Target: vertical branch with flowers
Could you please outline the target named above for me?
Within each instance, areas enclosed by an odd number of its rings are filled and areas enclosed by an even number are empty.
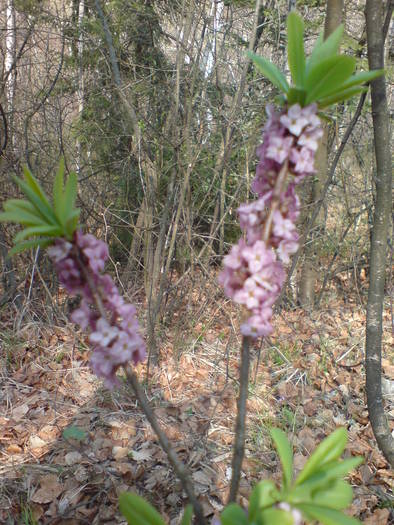
[[[293,11],[287,21],[289,64],[293,85],[289,85],[284,75],[271,63],[262,57],[248,53],[256,66],[282,93],[279,110],[267,106],[268,119],[263,132],[263,141],[256,151],[259,159],[252,187],[258,198],[237,208],[243,236],[225,257],[219,280],[227,296],[244,307],[244,318],[240,328],[243,338],[240,371],[240,392],[238,402],[229,502],[220,516],[220,525],[298,525],[304,520],[325,524],[355,525],[360,522],[340,512],[352,501],[351,487],[340,478],[361,462],[359,458],[339,460],[346,444],[346,430],[338,429],[319,445],[297,478],[293,480],[293,451],[283,432],[272,428],[271,435],[282,464],[283,474],[282,488],[278,489],[272,481],[266,480],[257,484],[250,497],[248,513],[235,503],[238,489],[244,451],[246,408],[250,359],[249,348],[254,339],[272,334],[272,307],[282,288],[286,274],[285,266],[298,248],[299,238],[295,224],[301,207],[295,188],[306,176],[314,173],[314,158],[322,132],[319,113],[322,109],[368,89],[361,85],[382,74],[383,70],[355,73],[355,59],[337,54],[343,30],[342,25],[326,39],[319,37],[308,61],[305,56],[303,20]],[[130,361],[135,365],[144,360],[146,353],[134,306],[124,301],[110,275],[103,273],[108,254],[108,246],[90,234],[83,234],[78,224],[79,212],[75,207],[77,192],[77,179],[74,173],[64,182],[64,163],[61,162],[54,182],[52,203],[48,198],[33,175],[25,168],[25,180],[14,179],[28,200],[12,199],[5,202],[0,221],[22,224],[25,228],[15,236],[11,255],[36,246],[47,247],[61,283],[68,293],[81,295],[81,305],[71,313],[71,320],[90,332],[88,341],[92,344],[91,369],[110,389],[119,385],[117,370],[123,366],[130,384],[184,488],[191,504],[185,511],[181,525],[190,525],[194,514],[199,525],[206,523],[202,506],[195,494],[191,479],[158,423],[135,373],[131,370]],[[141,497],[127,493],[120,496],[120,509],[131,525],[164,525],[163,518]]]

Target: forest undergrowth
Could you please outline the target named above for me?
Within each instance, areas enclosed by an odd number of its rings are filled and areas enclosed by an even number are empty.
[[[33,308],[37,313],[40,298],[36,296],[33,304],[25,305],[22,324],[8,305],[1,312],[1,328],[0,505],[0,523],[32,525],[126,523],[117,510],[119,492],[130,490],[149,498],[171,525],[179,523],[184,503],[182,489],[131,391],[125,386],[112,392],[103,388],[88,366],[89,352],[86,337],[58,315],[54,324],[32,317]],[[281,470],[271,444],[268,430],[272,424],[285,430],[294,446],[296,470],[302,468],[309,454],[323,438],[338,426],[346,426],[349,437],[347,455],[363,455],[365,462],[350,478],[354,491],[354,500],[349,512],[366,524],[383,525],[393,522],[393,479],[386,462],[376,445],[368,419],[364,388],[365,292],[363,281],[358,289],[351,278],[343,277],[340,291],[331,285],[318,311],[308,313],[299,308],[285,309],[275,315],[273,335],[255,346],[249,391],[246,452],[240,490],[241,503],[245,505],[252,486],[262,478],[280,480]],[[189,467],[207,517],[220,512],[228,494],[234,421],[238,388],[239,319],[237,309],[223,298],[213,270],[209,278],[198,275],[188,284],[192,290],[160,332],[161,363],[158,369],[139,365],[138,371],[161,424],[174,444],[177,452]],[[383,385],[389,418],[394,421],[392,383],[394,363],[389,351],[393,346],[390,303],[384,310]],[[47,309],[42,298],[42,313]]]

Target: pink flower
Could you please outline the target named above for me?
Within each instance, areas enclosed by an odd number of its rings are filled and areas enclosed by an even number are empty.
[[[225,267],[230,268],[234,270],[239,269],[242,265],[243,261],[242,252],[244,246],[244,242],[241,240],[238,245],[234,245],[231,249],[230,253],[224,257],[224,263],[223,263]]]
[[[271,334],[273,330],[272,326],[268,320],[264,318],[257,314],[250,317],[246,322],[242,324],[240,328],[243,335],[253,337],[267,336]]]
[[[275,261],[275,255],[272,249],[267,249],[266,244],[262,241],[256,241],[252,246],[248,246],[243,249],[243,257],[248,263],[249,270],[253,274],[257,273],[261,271],[263,267],[268,266]]]
[[[284,264],[288,264],[290,261],[290,255],[296,253],[298,249],[299,245],[298,241],[284,240],[279,243],[277,250],[280,259]]]
[[[301,150],[295,149],[297,148],[292,148],[290,155],[290,160],[294,165],[294,171],[300,173],[305,173],[307,174],[314,173],[314,156],[312,151],[306,147],[302,147]]]
[[[52,260],[56,263],[67,257],[72,247],[71,243],[62,239],[57,239],[54,246],[49,247],[47,250],[48,254]]]
[[[291,106],[288,110],[287,114],[282,115],[280,118],[280,122],[294,135],[298,137],[301,133],[303,129],[309,122],[299,104],[296,104]]]
[[[110,276],[102,273],[106,261],[109,255],[108,246],[90,234],[84,234],[79,230],[74,237],[73,244],[58,238],[48,252],[53,261],[60,281],[69,293],[79,293],[83,297],[80,306],[71,313],[71,320],[80,325],[82,329],[93,328],[88,340],[95,346],[91,358],[91,367],[95,374],[104,379],[106,385],[111,388],[119,384],[115,374],[119,367],[132,361],[136,364],[144,359],[146,355],[145,343],[139,333],[139,326],[134,306],[125,302]],[[91,308],[96,303],[101,315]]]
[[[94,315],[88,304],[86,300],[82,300],[79,308],[75,309],[72,313],[70,317],[72,322],[79,325],[84,330],[91,325],[94,319]]]
[[[283,217],[280,211],[276,210],[273,214],[273,235],[282,239],[289,240],[298,240],[298,234],[297,234],[294,222],[289,219]]]
[[[99,347],[95,348],[90,358],[90,365],[94,374],[99,377],[103,378],[106,386],[111,389],[119,385],[119,381],[116,377],[116,368],[113,363],[110,355]]]
[[[98,344],[103,348],[108,346],[114,339],[118,337],[119,333],[119,329],[115,326],[111,326],[105,318],[100,318],[96,324],[96,330],[90,334],[89,341],[94,344]]]
[[[266,154],[267,157],[274,160],[280,164],[284,162],[289,155],[290,151],[293,141],[293,137],[286,137],[286,138],[275,136],[271,136],[269,142]]]
[[[225,258],[223,264],[224,268],[219,277],[219,282],[224,288],[225,294],[236,302],[245,305],[251,314],[241,327],[241,333],[253,337],[266,336],[272,332],[271,320],[272,314],[272,306],[276,300],[284,283],[286,275],[283,264],[289,262],[290,255],[297,251],[299,238],[295,225],[300,209],[300,202],[294,188],[306,175],[314,172],[314,155],[322,134],[316,104],[303,108],[296,104],[280,114],[276,113],[271,106],[267,108],[268,120],[264,128],[263,143],[256,149],[259,160],[256,170],[256,176],[252,183],[252,190],[259,195],[259,199],[253,202],[242,204],[238,209],[240,227],[246,234],[246,241],[242,238]],[[277,195],[277,179],[284,161],[288,158],[290,162],[289,171],[293,176],[283,189],[281,195]],[[265,239],[268,230],[269,238]],[[274,202],[275,209],[271,210]],[[268,217],[270,221],[267,226]]]
[[[318,148],[319,142],[323,135],[323,131],[321,128],[315,129],[311,129],[308,127],[301,135],[296,143],[300,146],[304,146],[316,153]]]
[[[55,266],[58,276],[60,282],[70,294],[74,294],[79,293],[83,284],[83,279],[79,269],[76,263],[73,258],[67,257],[69,258],[62,259],[55,264]]]
[[[245,282],[243,288],[237,291],[234,295],[234,301],[241,304],[245,304],[248,309],[258,308],[260,304],[266,293],[263,289],[259,287],[254,279],[248,278]]]

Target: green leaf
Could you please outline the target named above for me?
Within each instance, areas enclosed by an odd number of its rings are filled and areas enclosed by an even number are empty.
[[[69,215],[67,219],[67,221],[64,228],[64,234],[70,239],[72,238],[73,234],[77,228],[79,218],[81,210],[79,209],[74,209]]]
[[[320,506],[308,504],[301,504],[296,507],[310,520],[317,520],[324,525],[361,525],[360,521],[352,517],[346,515],[339,511],[332,509],[328,509]]]
[[[48,246],[52,244],[53,240],[46,238],[37,238],[39,239],[34,239],[26,241],[24,241],[16,245],[11,248],[6,256],[10,257],[28,249],[34,248],[39,246],[39,247],[43,248]]]
[[[291,87],[289,90],[287,97],[288,104],[289,106],[293,105],[297,103],[304,107],[307,94],[305,90]]]
[[[278,501],[278,492],[275,485],[272,481],[268,480],[263,480],[256,485],[253,490],[250,496],[249,503],[249,521],[252,522],[256,519],[258,512],[267,507],[271,506]]]
[[[230,503],[222,512],[220,517],[221,521],[221,525],[248,525],[248,519],[246,514],[244,510],[238,505],[234,503]]]
[[[346,96],[348,92],[350,94],[345,98],[349,98],[355,94],[365,91],[368,89],[366,86],[360,87],[360,85],[370,81],[384,74],[384,69],[377,70],[358,73],[352,76],[342,84],[335,87],[332,93],[327,93],[324,97],[324,99],[333,97],[337,97],[344,92]],[[344,98],[339,98],[338,101],[343,99]],[[354,90],[350,91],[351,87]]]
[[[293,454],[291,446],[289,442],[285,433],[281,430],[277,428],[272,428],[270,432],[281,461],[283,472],[283,484],[285,489],[288,489],[290,486],[292,481],[293,467]]]
[[[63,207],[64,193],[64,160],[63,156],[60,160],[58,169],[55,178],[53,188],[53,196],[54,210],[60,222],[64,224],[65,221],[63,217],[62,213],[64,206]]]
[[[192,521],[193,513],[193,508],[191,504],[187,505],[184,511],[182,519],[180,525],[190,525]]]
[[[334,461],[325,465],[306,480],[292,489],[287,498],[290,503],[306,503],[313,500],[313,496],[317,491],[329,489],[334,483],[356,467],[364,460],[361,458],[351,458],[343,461]]]
[[[266,59],[251,52],[248,52],[247,54],[264,76],[282,92],[287,93],[289,89],[289,86],[285,77],[276,66]]]
[[[360,72],[353,75],[340,86],[339,86],[341,90],[350,88],[350,87],[366,83],[371,81],[376,78],[385,74],[385,69],[379,69],[375,70]]]
[[[133,493],[125,492],[120,494],[119,499],[119,506],[121,513],[127,518],[129,525],[143,525],[147,524],[152,525],[165,525],[165,523],[161,516],[152,505],[151,505],[143,498]]]
[[[353,492],[351,486],[346,482],[342,480],[338,480],[331,485],[331,486],[315,492],[312,497],[313,503],[317,505],[334,509],[338,510],[345,509],[352,501],[353,496]]]
[[[306,484],[308,483],[305,483],[292,487],[291,491],[287,494],[286,499],[291,505],[296,505],[300,503],[307,503],[312,502],[312,493],[313,487]]]
[[[328,485],[331,482],[344,476],[361,464],[363,461],[363,457],[355,457],[340,461],[336,460],[326,464],[313,475],[306,480],[301,486],[304,486],[312,490],[316,490]]]
[[[306,70],[307,72],[314,66],[321,61],[331,57],[336,56],[338,52],[341,39],[343,34],[344,28],[343,24],[341,24],[324,40],[323,32],[319,37],[306,64]]]
[[[50,224],[59,224],[52,208],[46,199],[42,200],[32,188],[24,181],[16,177],[13,177],[15,182],[16,182],[29,200],[32,203],[36,210],[43,218],[46,221]]]
[[[288,512],[283,510],[277,509],[267,509],[261,513],[259,521],[259,525],[294,525],[294,519],[292,515]]]
[[[3,207],[5,211],[15,211],[22,210],[37,216],[37,217],[41,218],[42,216],[38,214],[38,213],[35,207],[29,202],[25,200],[21,199],[8,199],[5,203],[4,201]]]
[[[83,441],[86,437],[86,432],[82,429],[76,426],[71,425],[64,429],[62,434],[65,439],[73,439],[79,441]]]
[[[57,237],[61,236],[62,232],[61,228],[58,226],[42,225],[44,226],[33,226],[25,229],[21,231],[16,234],[13,240],[14,243],[17,243],[29,237],[39,236],[50,237]]]
[[[14,211],[7,211],[0,214],[0,222],[13,222],[19,224],[27,225],[28,226],[41,225],[48,224],[40,217],[21,209]]]
[[[333,92],[352,75],[355,67],[355,59],[348,56],[336,56],[324,60],[315,65],[309,72],[306,78],[305,85],[305,89],[307,90],[306,105],[307,105],[316,100],[318,100]]]
[[[62,212],[62,216],[67,216],[67,220],[72,212],[73,212],[77,194],[77,177],[76,173],[72,172],[69,176],[65,186],[63,204]]]
[[[319,445],[309,458],[300,474],[299,475],[296,481],[296,485],[300,484],[318,471],[322,466],[335,460],[342,454],[347,442],[347,431],[343,428],[338,428],[323,441]]]
[[[305,63],[304,40],[304,26],[303,19],[298,14],[293,11],[287,16],[287,28],[288,42],[287,46],[289,67],[293,81],[296,87],[301,89],[304,87],[305,75]]]
[[[369,88],[367,87],[353,87],[351,88],[337,92],[337,93],[323,98],[318,101],[319,108],[322,109],[326,107],[330,106],[336,103],[341,102],[361,93],[367,92]]]
[[[45,203],[47,207],[51,208],[49,201],[45,193],[37,180],[26,165],[24,165],[23,170],[27,184],[31,189],[43,203]]]

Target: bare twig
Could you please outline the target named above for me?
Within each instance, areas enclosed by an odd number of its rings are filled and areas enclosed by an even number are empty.
[[[241,474],[242,462],[244,457],[245,439],[246,402],[248,395],[249,372],[250,364],[250,338],[244,336],[242,342],[241,356],[240,373],[240,390],[237,402],[237,416],[235,430],[235,438],[233,448],[232,471],[232,475],[230,487],[230,491],[228,501],[229,503],[235,501],[239,486]]]
[[[139,402],[142,409],[159,440],[161,446],[167,455],[168,459],[176,474],[182,483],[184,489],[188,496],[189,500],[193,507],[196,518],[198,524],[205,525],[206,523],[202,506],[198,500],[191,481],[190,476],[185,467],[178,457],[171,445],[165,433],[160,426],[146,396],[134,371],[128,365],[125,369],[128,380]]]

